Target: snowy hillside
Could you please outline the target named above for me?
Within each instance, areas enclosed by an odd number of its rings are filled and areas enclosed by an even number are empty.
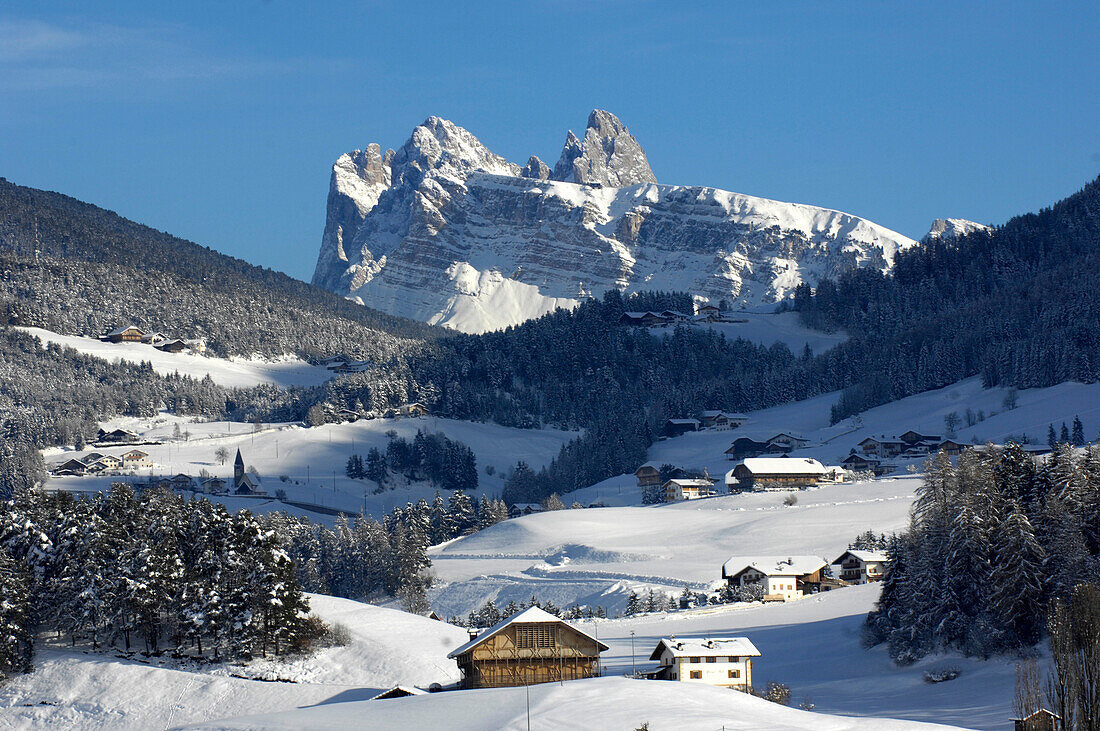
[[[1011,714],[1016,657],[1000,657],[985,661],[954,656],[932,656],[905,668],[893,664],[883,646],[865,650],[859,643],[860,626],[878,595],[878,585],[864,585],[826,593],[788,604],[718,606],[673,613],[662,613],[598,622],[600,638],[612,647],[602,659],[606,675],[631,671],[631,632],[635,633],[636,667],[649,670],[657,664],[648,662],[648,654],[661,637],[699,637],[729,635],[749,637],[762,653],[753,666],[754,683],[762,686],[771,681],[786,683],[792,690],[792,705],[810,702],[818,712],[901,718],[985,729],[1004,729]],[[924,680],[925,671],[956,667],[960,677],[950,682],[931,684]],[[592,632],[592,621],[580,625]]]
[[[39,328],[25,327],[19,329],[39,339],[44,343],[54,343],[111,362],[125,361],[137,364],[148,361],[157,373],[164,375],[178,373],[200,379],[208,376],[217,384],[227,387],[248,387],[264,384],[283,386],[311,386],[320,384],[331,377],[331,372],[320,366],[314,366],[296,357],[288,356],[281,360],[247,359],[239,358],[227,359],[208,357],[186,353],[172,353],[159,350],[148,344],[133,342],[112,343],[93,338],[63,335]]]
[[[527,430],[431,417],[367,420],[308,428],[295,424],[267,424],[254,433],[254,425],[229,422],[197,422],[164,414],[152,419],[120,418],[105,423],[108,428],[124,427],[138,433],[145,439],[165,442],[140,447],[149,454],[152,465],[135,470],[135,477],[170,476],[181,473],[197,477],[202,469],[217,477],[228,478],[234,473],[231,460],[219,465],[215,453],[222,446],[232,454],[239,448],[247,464],[257,470],[270,497],[282,489],[289,500],[327,510],[341,510],[353,514],[363,510],[378,517],[407,502],[432,498],[436,490],[423,482],[375,494],[376,483],[345,477],[346,460],[353,454],[364,455],[374,446],[385,452],[389,430],[411,441],[418,430],[442,433],[469,446],[477,456],[480,493],[499,496],[504,483],[500,472],[512,465],[520,454],[536,469],[548,463],[575,433],[549,429]],[[106,489],[115,478],[110,476],[50,477],[46,488],[81,491]],[[218,501],[236,509],[247,507],[257,513],[282,508],[295,513],[295,508],[273,500],[239,497],[218,497]],[[90,448],[80,451],[57,448],[43,450],[48,465],[95,451],[119,455],[129,448]],[[332,516],[309,512],[311,519],[331,522]],[[175,436],[177,427],[190,436]],[[485,470],[493,465],[493,476]]]
[[[722,474],[733,466],[723,453],[733,439],[744,436],[763,440],[781,431],[791,431],[809,440],[807,448],[791,452],[791,456],[813,457],[825,464],[837,464],[867,436],[898,435],[910,429],[926,434],[944,435],[946,416],[956,414],[960,420],[954,440],[965,443],[1021,441],[1025,435],[1034,443],[1045,443],[1048,425],[1071,424],[1075,416],[1081,417],[1087,438],[1092,439],[1100,429],[1100,384],[1065,383],[1047,388],[1018,391],[1016,408],[1010,410],[1003,405],[1007,390],[1002,388],[984,389],[977,377],[944,388],[926,392],[874,408],[829,426],[829,410],[840,394],[831,394],[751,413],[749,423],[735,431],[702,431],[655,443],[647,454],[650,461],[709,469],[712,475]],[[903,469],[908,463],[903,460],[890,460]],[[967,426],[968,410],[976,423]]]
[[[652,730],[683,729],[745,731],[765,728],[780,731],[891,731],[957,728],[877,718],[867,719],[831,716],[784,707],[746,694],[715,687],[617,678],[601,678],[530,687],[530,728],[554,728],[631,729],[647,722]],[[383,729],[422,729],[443,727],[455,730],[528,729],[526,689],[519,688],[466,691],[406,698],[389,701],[330,704],[295,711],[216,721],[195,727],[211,729],[345,729],[356,726]]]
[[[818,555],[832,562],[858,534],[870,529],[878,533],[904,529],[918,479],[912,478],[830,486],[800,493],[795,507],[783,506],[783,492],[725,496],[666,505],[615,507],[540,513],[504,522],[429,551],[439,583],[431,595],[433,605],[439,613],[464,615],[492,597],[500,605],[529,598],[532,594],[563,607],[576,603],[604,607],[610,612],[622,612],[629,592],[652,586],[679,594],[686,582],[701,589],[721,580],[721,566],[730,556],[751,554]]]
[[[436,116],[424,121],[400,150],[382,154],[377,144],[341,157],[334,167],[328,203],[328,219],[313,282],[382,310],[470,332],[503,328],[610,289],[688,291],[704,299],[744,307],[783,300],[796,286],[858,266],[890,269],[895,252],[914,244],[910,239],[861,218],[833,210],[769,200],[708,188],[656,184],[640,145],[615,116],[597,109],[591,116],[583,142],[571,133],[554,172],[534,157],[523,170],[489,151],[468,131]]]
[[[450,683],[459,678],[458,669],[445,653],[467,639],[465,630],[444,623],[397,611],[330,597],[311,595],[311,610],[327,622],[345,627],[351,639],[346,646],[324,649],[314,655],[285,662],[263,661],[248,669],[234,665],[201,667],[174,665],[170,659],[126,659],[110,655],[75,652],[60,647],[39,652],[34,673],[12,679],[0,687],[0,726],[11,728],[91,728],[108,729],[169,728],[228,716],[290,710],[313,705],[366,699],[396,684]],[[246,679],[253,676],[279,678],[281,683]]]

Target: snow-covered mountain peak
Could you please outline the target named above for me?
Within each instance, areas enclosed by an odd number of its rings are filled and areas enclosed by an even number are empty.
[[[409,139],[395,154],[393,162],[394,173],[393,180],[395,185],[407,182],[417,186],[427,172],[432,170],[462,180],[469,172],[478,171],[504,175],[519,175],[520,168],[488,150],[472,133],[448,120],[431,115],[425,122],[415,128]]]
[[[704,301],[726,301],[731,307],[750,307],[781,301],[803,282],[812,284],[855,267],[892,268],[895,253],[915,243],[908,238],[857,216],[817,207],[769,200],[704,187],[657,185],[643,150],[619,119],[606,111],[593,110],[583,140],[570,132],[555,171],[533,155],[522,168],[489,151],[472,133],[440,117],[429,117],[396,152],[382,153],[378,144],[341,156],[334,167],[328,202],[328,219],[313,283],[388,312],[475,333],[505,327],[611,290],[683,290]]]
[[[934,220],[929,230],[921,240],[922,243],[928,243],[935,240],[953,240],[967,235],[976,231],[990,231],[992,227],[964,219],[952,218]]]
[[[584,141],[579,140],[571,130],[568,134],[561,157],[554,170],[553,179],[568,182],[591,184],[619,188],[646,182],[655,183],[656,179],[651,170],[645,152],[623,123],[613,114],[604,110],[595,109],[589,114]]]

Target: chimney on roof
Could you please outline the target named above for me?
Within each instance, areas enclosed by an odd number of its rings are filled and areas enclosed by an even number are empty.
[[[468,628],[468,633],[470,640],[476,639],[479,634],[479,629],[472,627]]]

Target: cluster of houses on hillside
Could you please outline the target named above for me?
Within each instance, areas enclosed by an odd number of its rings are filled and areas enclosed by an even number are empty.
[[[724,452],[727,460],[734,460],[765,455],[772,455],[785,454],[795,450],[805,448],[810,441],[799,435],[788,432],[781,432],[762,440],[758,440],[747,436],[736,438]]]
[[[670,438],[680,436],[686,433],[704,430],[714,430],[718,431],[736,429],[748,422],[748,417],[742,414],[725,412],[720,410],[703,410],[698,418],[673,418],[666,421],[662,430],[663,436]]]
[[[116,328],[101,336],[102,341],[116,343],[145,343],[165,352],[178,353],[186,350],[200,354],[205,352],[205,341],[198,339],[184,339],[171,337],[163,333],[155,331],[146,331],[132,324]]]
[[[462,670],[462,689],[509,687],[595,677],[601,674],[600,655],[610,647],[595,636],[534,605],[482,631],[471,629],[469,640],[448,654]],[[730,588],[761,587],[763,601],[791,601],[810,594],[850,585],[881,580],[887,557],[879,553],[849,549],[832,563],[841,576],[833,577],[824,560],[815,556],[776,556],[733,557],[723,565],[722,577]],[[660,639],[647,658],[656,665],[635,674],[651,680],[699,683],[747,691],[752,690],[752,664],[762,654],[747,637],[724,636],[701,638],[679,638],[672,636]],[[421,692],[398,687],[376,697],[392,698]]]
[[[106,454],[94,451],[79,458],[71,458],[55,465],[50,470],[51,474],[58,476],[82,476],[94,474],[118,474],[124,470],[133,470],[152,466],[147,452],[137,449],[132,449],[120,455]]]
[[[888,461],[893,459],[902,460],[922,459],[941,452],[949,457],[955,457],[968,449],[984,447],[959,442],[949,438],[945,439],[938,435],[926,435],[913,430],[909,430],[897,436],[876,435],[867,437],[859,442],[842,462],[843,467],[853,471],[869,471],[877,476],[890,473],[896,469],[896,465]],[[1026,445],[1024,450],[1034,455],[1042,455],[1052,451],[1046,446]]]
[[[367,369],[370,365],[369,361],[359,360],[345,354],[338,354],[322,360],[320,364],[333,373],[356,373]]]
[[[662,473],[661,466],[654,462],[648,462],[640,466],[634,473],[639,487],[645,490],[659,490],[665,502],[674,502],[718,495],[757,491],[803,489],[821,484],[831,484],[851,480],[852,474],[842,466],[825,466],[811,458],[780,456],[781,457],[747,458],[724,475],[724,492],[715,486],[716,482],[707,475],[696,475],[684,474],[682,470]]]
[[[738,320],[715,305],[696,305],[694,314],[690,314],[675,310],[667,309],[659,312],[653,311],[627,311],[620,316],[619,324],[623,325],[643,327],[661,327],[670,325],[681,324],[727,322],[736,322],[744,320]]]
[[[805,596],[851,585],[870,583],[881,580],[888,560],[884,552],[848,549],[830,564],[818,556],[732,556],[722,567],[722,578],[730,588],[747,589],[754,585],[758,586],[765,602],[796,600]]]
[[[234,475],[231,482],[226,479],[210,476],[196,477],[182,473],[171,476],[151,476],[140,482],[131,482],[136,489],[158,488],[177,491],[189,491],[214,495],[266,495],[259,478],[247,472],[239,448],[234,465]],[[71,458],[51,467],[50,473],[55,476],[81,476],[133,474],[138,469],[155,467],[147,451],[132,449],[120,455],[115,455],[92,452],[79,458]]]
[[[479,633],[472,631],[470,640],[450,653],[448,657],[456,661],[463,674],[461,687],[467,689],[509,687],[596,677],[601,674],[600,655],[610,647],[594,636],[537,607],[531,607]],[[706,639],[681,639],[669,637],[660,640],[649,656],[649,661],[658,663],[656,669],[641,673],[642,677],[657,680],[700,683],[746,691],[752,688],[752,661],[762,655],[747,637],[714,637]]]

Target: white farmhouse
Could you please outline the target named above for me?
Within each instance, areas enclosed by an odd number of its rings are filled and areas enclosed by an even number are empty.
[[[711,495],[713,482],[704,478],[677,478],[666,481],[662,487],[665,492],[665,502],[673,502],[681,500],[690,500]]]
[[[822,573],[827,563],[818,556],[791,556],[785,557],[764,556],[760,557],[733,557],[723,565],[722,576],[731,587],[745,588],[756,583],[763,587],[765,601],[790,601],[821,589]]]
[[[746,690],[752,687],[752,658],[762,655],[750,641],[743,637],[726,637],[706,639],[678,639],[674,637],[660,640],[649,659],[660,662],[655,679],[700,683]]]
[[[884,552],[849,549],[832,563],[840,566],[839,578],[846,582],[856,584],[864,584],[881,580],[883,575],[888,558]]]
[[[128,468],[138,468],[151,466],[151,462],[148,453],[142,450],[136,449],[132,449],[121,456],[123,465]]]

